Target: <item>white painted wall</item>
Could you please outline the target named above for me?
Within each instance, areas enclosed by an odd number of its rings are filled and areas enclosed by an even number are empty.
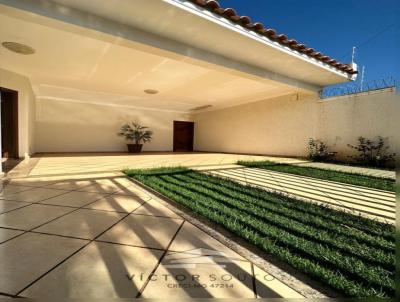
[[[116,135],[122,125],[131,121],[136,121],[151,128],[154,132],[154,140],[150,143],[144,144],[143,151],[172,151],[173,147],[173,120],[189,120],[189,116],[178,112],[145,110],[139,110],[128,106],[104,105],[63,101],[48,99],[42,99],[38,98],[37,102],[35,143],[37,152],[95,152],[118,151],[127,151],[125,139]]]
[[[358,136],[373,138],[380,135],[388,138],[393,151],[400,155],[400,142],[396,132],[399,128],[400,100],[393,91],[384,90],[380,92],[321,100],[317,97],[297,99],[295,95],[290,95],[215,111],[199,113],[194,116],[195,126],[195,150],[202,151],[210,151],[304,157],[308,155],[308,141],[310,137],[317,138],[327,143],[332,151],[337,151],[345,157],[353,152],[346,144],[355,144]]]
[[[34,124],[35,104],[35,98],[29,79],[22,75],[0,68],[0,87],[6,88],[18,91],[18,106],[19,144],[19,157],[27,157],[35,152],[34,137],[35,128]]]

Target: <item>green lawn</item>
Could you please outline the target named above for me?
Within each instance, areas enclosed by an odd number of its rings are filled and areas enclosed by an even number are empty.
[[[149,170],[125,170],[127,175],[152,188],[167,197],[235,233],[271,255],[343,294],[350,297],[364,297],[369,296],[390,297],[394,296],[395,286],[395,231],[393,226],[314,204],[305,202],[252,187],[238,184],[232,181],[211,176],[183,168],[160,168]]]
[[[390,179],[383,178],[359,174],[342,172],[310,167],[298,166],[290,164],[283,164],[266,161],[238,161],[238,164],[248,167],[252,167],[293,174],[316,178],[345,183],[361,186],[390,191],[395,191],[395,181]]]

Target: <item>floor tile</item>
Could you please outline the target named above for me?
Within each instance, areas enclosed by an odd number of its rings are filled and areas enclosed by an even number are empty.
[[[115,192],[116,194],[131,195],[138,196],[144,199],[150,199],[151,197],[149,194],[142,189],[136,185],[134,185],[136,184],[132,185],[121,188],[117,191]]]
[[[164,258],[162,262],[155,272],[155,281],[150,281],[144,290],[142,298],[157,298],[162,297],[166,299],[191,298],[255,298],[253,287],[253,277],[250,262],[236,261],[224,256],[218,255],[211,256],[202,254],[195,256],[191,254],[181,253],[168,253]],[[162,276],[168,276],[167,278]]]
[[[181,217],[171,210],[166,207],[166,206],[162,205],[159,201],[152,199],[153,200],[149,200],[145,203],[139,208],[133,212],[133,214],[144,215],[154,216],[158,216],[174,218],[181,218]]]
[[[125,244],[138,246],[158,248],[166,248],[172,239],[183,220],[139,215],[129,215],[129,216],[117,224],[97,239],[100,240]]]
[[[41,188],[32,188],[34,189],[20,192],[13,194],[7,194],[0,198],[5,199],[19,201],[32,202],[36,202],[66,193],[69,191]]]
[[[100,199],[97,201],[85,207],[85,208],[101,210],[127,213],[131,212],[140,206],[145,202],[141,198],[134,196],[122,195],[112,194]]]
[[[258,298],[292,298],[305,299],[302,295],[287,285],[261,269],[254,265],[254,272],[256,283],[256,290]]]
[[[11,210],[26,206],[26,205],[30,205],[30,203],[13,201],[5,200],[0,200],[0,214]]]
[[[49,298],[58,299],[61,297],[70,298],[82,298],[86,299],[97,298],[135,298],[138,291],[143,285],[146,279],[139,276],[142,274],[146,276],[153,270],[161,256],[162,252],[154,250],[97,242],[93,242],[65,262],[21,294],[27,297]],[[134,276],[131,280],[127,276]]]
[[[128,187],[134,185],[134,183],[130,180],[131,179],[123,174],[122,175],[124,176],[118,177],[114,177],[113,180],[114,182],[119,184],[120,185],[124,187]]]
[[[80,209],[69,214],[39,228],[35,229],[35,231],[52,234],[76,237],[87,239],[93,239],[108,228],[113,224],[124,216],[124,214],[112,212],[98,211],[84,209]]]
[[[30,233],[26,233],[16,238],[0,245],[0,292],[11,294],[15,294],[19,291],[63,260],[88,242],[87,241],[76,239],[63,238],[58,236],[53,236]]]
[[[8,184],[6,185],[2,185],[0,191],[0,197],[4,195],[8,195],[13,194],[24,191],[32,189],[32,187],[27,186],[23,186]]]
[[[8,229],[0,228],[0,243],[1,243],[5,241],[18,235],[23,233],[23,231],[14,230]],[[1,259],[1,255],[0,257]]]
[[[74,210],[73,208],[60,207],[35,204],[15,210],[10,212],[4,213],[0,215],[0,227],[6,227],[20,229],[25,230],[29,230],[63,215]]]
[[[18,178],[16,179],[12,179],[10,182],[10,184],[16,185],[20,185],[34,187],[41,187],[49,185],[56,182],[58,180],[51,180],[44,178]]]
[[[200,249],[213,251],[221,253],[233,259],[240,260],[244,260],[244,258],[229,248],[195,226],[191,223],[185,222],[183,226],[178,233],[171,245],[169,249],[171,251],[176,251],[188,253],[196,252]]]
[[[80,191],[92,192],[103,193],[110,193],[110,194],[114,193],[118,191],[123,187],[110,181],[108,182],[103,182],[99,183],[95,182],[95,183],[88,186],[83,187],[78,189]]]
[[[60,189],[67,190],[77,190],[93,184],[94,183],[90,180],[64,180],[46,186],[46,188]]]
[[[73,191],[71,192],[42,201],[39,203],[64,206],[77,207],[81,207],[97,200],[107,195],[97,193],[85,192]]]

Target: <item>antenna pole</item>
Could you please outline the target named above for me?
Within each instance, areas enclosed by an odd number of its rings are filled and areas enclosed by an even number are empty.
[[[363,87],[364,77],[365,67],[366,66],[363,66],[361,75],[361,79],[360,90],[362,93]]]
[[[351,63],[354,63],[355,55],[356,48],[355,45],[352,49],[352,52]]]

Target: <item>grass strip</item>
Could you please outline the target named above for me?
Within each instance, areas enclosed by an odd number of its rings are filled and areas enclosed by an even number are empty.
[[[182,195],[168,187],[150,179],[141,179],[141,177],[134,177],[138,180],[151,187],[164,195],[189,208],[195,212],[223,226],[228,230],[241,236],[245,239],[262,249],[274,255],[278,258],[290,264],[294,267],[317,278],[350,296],[361,297],[375,296],[380,297],[386,297],[383,291],[378,292],[371,288],[365,288],[355,282],[347,280],[343,275],[334,272],[336,271],[328,270],[313,262],[307,259],[303,259],[293,253],[288,249],[277,247],[275,243],[234,220],[226,220],[226,215],[217,211],[211,211],[206,207],[197,203],[186,196]]]
[[[295,210],[301,213],[301,218],[310,216],[337,226],[343,226],[350,233],[354,234],[359,233],[365,235],[369,234],[375,238],[377,242],[381,242],[385,246],[394,250],[395,246],[392,242],[395,240],[395,235],[393,231],[393,226],[389,224],[384,224],[380,222],[360,216],[354,219],[354,215],[341,211],[331,209],[327,206],[303,202],[281,194],[265,194],[265,190],[249,185],[242,185],[238,186],[237,183],[229,179],[218,177],[210,176],[206,182],[215,184],[221,189],[225,188],[229,191],[236,193],[240,192],[253,198],[259,198],[266,201],[268,203],[273,203],[280,207]],[[196,178],[201,180],[205,180],[206,175],[197,173],[190,173],[191,177]]]
[[[268,161],[238,161],[237,163],[240,165],[253,168],[257,168],[286,173],[333,181],[382,190],[391,191],[395,192],[395,181],[391,179],[360,174],[330,170],[312,167],[299,166],[292,164],[276,163]]]
[[[307,238],[316,239],[317,235],[312,236],[304,227],[297,225],[297,229],[289,220],[285,221],[286,225],[281,223],[278,219],[265,215],[261,215],[257,208],[253,213],[247,204],[241,206],[239,202],[225,198],[221,195],[216,194],[212,191],[201,186],[189,184],[187,185],[183,182],[170,176],[165,175],[160,178],[168,183],[176,189],[187,190],[186,193],[193,192],[197,194],[200,201],[206,202],[211,198],[216,201],[218,207],[222,205],[227,216],[235,217],[237,214],[240,220],[251,226],[259,232],[285,245],[290,245],[294,249],[298,249],[304,254],[314,257],[319,261],[323,261],[340,268],[353,275],[370,283],[383,284],[390,284],[390,278],[386,269],[379,266],[369,265],[368,261],[361,261],[355,257],[350,256],[345,253],[341,253],[334,248],[322,244],[316,240],[312,241]],[[347,246],[349,251],[354,246]],[[296,230],[293,234],[289,230]],[[318,255],[324,255],[323,259]]]
[[[190,174],[172,176],[183,184],[187,184],[191,188],[201,193],[208,194],[205,190],[210,190],[214,193],[212,197],[224,202],[231,204],[244,212],[250,213],[275,225],[295,234],[301,235],[320,243],[329,245],[351,255],[383,266],[388,269],[394,269],[395,261],[395,257],[393,253],[387,253],[387,250],[382,250],[372,244],[364,243],[360,242],[355,238],[350,237],[343,231],[335,229],[317,228],[308,221],[304,222],[297,218],[301,213],[283,211],[277,207],[259,200],[255,200],[243,194],[231,194],[231,192],[222,190],[217,186],[188,177]],[[200,184],[200,188],[195,186]]]
[[[269,194],[265,194],[265,191],[261,192],[257,192],[257,187],[252,192],[252,188],[245,190],[235,190],[232,185],[226,186],[226,184],[213,177],[207,179],[207,183],[200,179],[204,177],[202,175],[192,174],[188,175],[195,181],[200,181],[205,187],[209,188],[233,198],[239,198],[245,202],[254,203],[274,213],[278,214],[296,221],[302,222],[322,230],[333,232],[338,235],[347,236],[347,237],[390,252],[394,252],[395,248],[395,244],[390,240],[393,239],[392,234],[388,234],[389,240],[386,239],[375,234],[370,234],[359,230],[353,227],[344,224],[340,222],[338,223],[317,215],[313,212],[310,213],[302,209],[298,209],[294,207],[286,206],[295,201],[291,200],[286,200],[285,196],[281,196],[277,197]],[[332,216],[337,213],[333,212]],[[330,211],[328,207],[326,211]]]
[[[358,297],[375,296],[379,297],[392,296],[394,291],[394,227],[376,222],[372,223],[378,234],[384,234],[385,238],[376,236],[356,226],[363,226],[364,218],[337,211],[242,185],[226,180],[180,168],[163,169],[142,171],[128,170],[124,172],[129,175],[158,191],[169,198],[222,225],[229,230],[239,235],[285,262],[348,296]],[[354,239],[345,232],[347,228],[354,234]],[[348,228],[349,220],[353,221],[352,227]],[[334,219],[325,219],[325,217],[334,217]],[[392,236],[388,236],[391,230]]]

